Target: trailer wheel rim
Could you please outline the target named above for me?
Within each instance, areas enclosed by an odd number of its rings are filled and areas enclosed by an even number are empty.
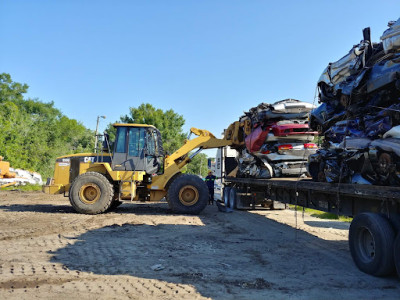
[[[358,246],[360,255],[364,261],[369,262],[373,261],[375,257],[375,241],[373,236],[369,229],[365,227],[364,227],[360,229],[360,231],[358,241]]]
[[[87,204],[92,204],[96,203],[99,199],[101,195],[100,187],[93,183],[85,183],[80,189],[79,194],[81,201]]]
[[[183,187],[182,187],[179,192],[179,199],[182,204],[186,206],[191,206],[197,203],[199,199],[199,194],[198,189],[191,185],[187,185]]]

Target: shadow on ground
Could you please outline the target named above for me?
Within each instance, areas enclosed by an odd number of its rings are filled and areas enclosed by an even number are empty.
[[[65,205],[60,205],[54,204],[56,205],[44,204],[34,204],[30,205],[22,204],[13,204],[11,205],[4,205],[0,206],[0,209],[5,211],[16,212],[29,212],[50,213],[73,213],[75,212],[71,206]]]
[[[153,215],[156,214],[158,215],[163,214],[168,215],[172,215],[172,214],[166,203],[124,203],[116,208],[110,210],[105,214],[113,214],[111,213],[123,214]],[[13,204],[9,205],[1,205],[0,210],[8,211],[13,212],[27,212],[50,213],[52,214],[57,213],[64,213],[79,214],[73,209],[71,205],[49,204]]]
[[[130,224],[109,226],[87,232],[77,237],[70,245],[53,252],[51,261],[65,265],[69,269],[103,275],[128,275],[150,279],[156,279],[173,283],[193,285],[203,296],[221,298],[264,298],[272,295],[285,298],[316,288],[315,278],[320,278],[317,284],[318,288],[337,288],[361,289],[375,282],[375,288],[382,282],[357,270],[347,251],[337,249],[347,249],[347,241],[325,241],[301,231],[297,234],[293,228],[259,216],[245,212],[235,212],[231,214],[207,214],[201,218],[205,226],[182,225],[134,225]],[[358,277],[356,284],[348,279]],[[148,208],[145,206],[141,208],[145,214]],[[237,216],[241,221],[233,222]]]

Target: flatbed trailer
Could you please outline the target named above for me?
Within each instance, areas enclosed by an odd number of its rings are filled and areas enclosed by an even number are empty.
[[[400,279],[400,187],[368,185],[336,183],[316,182],[309,179],[287,178],[259,179],[249,178],[224,177],[223,182],[224,186],[222,198],[226,206],[236,209],[254,209],[261,207],[274,209],[283,208],[288,204],[292,204],[345,216],[353,217],[349,232],[349,246],[353,260],[359,269],[366,273],[377,276],[385,276],[397,272]]]

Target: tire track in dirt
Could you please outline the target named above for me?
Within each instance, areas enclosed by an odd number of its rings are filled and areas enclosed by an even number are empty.
[[[60,213],[50,205],[29,205],[25,203],[18,205],[10,201],[9,206],[2,203],[1,210],[7,215],[0,212],[0,217],[4,220],[3,225],[4,230],[0,235],[2,242],[0,248],[3,254],[0,260],[0,298],[15,299],[36,298],[47,299],[93,298],[138,299],[146,298],[151,299],[170,299],[178,297],[185,299],[203,299],[193,287],[173,284],[121,275],[116,276],[94,275],[88,272],[82,272],[68,269],[63,263],[50,263],[53,252],[76,242],[76,237],[83,233],[98,229],[108,225],[123,224],[128,220],[135,224],[134,215],[120,214],[110,214],[98,216],[88,216],[70,213]],[[145,216],[146,222],[153,224],[158,224],[151,216]],[[101,255],[101,251],[95,250],[88,257],[94,253]],[[31,201],[27,196],[24,201]],[[119,251],[120,256],[125,254]],[[171,220],[175,216],[169,216]]]
[[[124,204],[114,212],[95,216],[80,215],[73,212],[68,205],[68,200],[62,197],[31,193],[9,193],[5,201],[0,191],[0,221],[2,225],[0,236],[0,298],[13,299],[69,299],[73,298],[90,299],[96,298],[113,299],[204,299],[210,297],[215,299],[316,298],[353,298],[374,299],[378,298],[395,299],[400,293],[400,288],[395,278],[375,278],[364,274],[357,270],[351,260],[346,241],[338,235],[339,241],[327,241],[306,232],[307,226],[298,231],[287,225],[268,219],[273,216],[282,222],[287,221],[289,215],[279,212],[252,213],[236,211],[231,214],[218,213],[215,207],[208,206],[201,216],[185,216],[169,214],[166,204]],[[331,234],[328,229],[321,229],[321,236]],[[158,271],[151,269],[155,265],[162,265]]]

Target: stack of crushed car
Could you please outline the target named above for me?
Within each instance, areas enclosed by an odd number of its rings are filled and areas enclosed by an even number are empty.
[[[395,22],[389,22],[389,29],[384,32],[381,38],[382,43],[371,43],[370,28],[363,29],[363,40],[357,45],[352,48],[348,54],[336,62],[330,63],[321,76],[318,85],[320,106],[312,111],[310,118],[310,127],[320,132],[323,137],[322,148],[309,157],[308,169],[314,181],[368,184],[385,185],[400,185],[399,173],[400,169],[400,19]]]
[[[292,99],[287,99],[271,104],[264,103],[252,108],[240,118],[240,123],[250,122],[250,132],[245,133],[245,147],[238,149],[238,155],[237,159],[238,165],[237,177],[266,178],[295,175],[300,175],[306,173],[306,164],[308,155],[316,152],[317,145],[311,142],[318,133],[317,131],[311,131],[308,124],[308,117],[311,110],[316,107],[311,104]]]

